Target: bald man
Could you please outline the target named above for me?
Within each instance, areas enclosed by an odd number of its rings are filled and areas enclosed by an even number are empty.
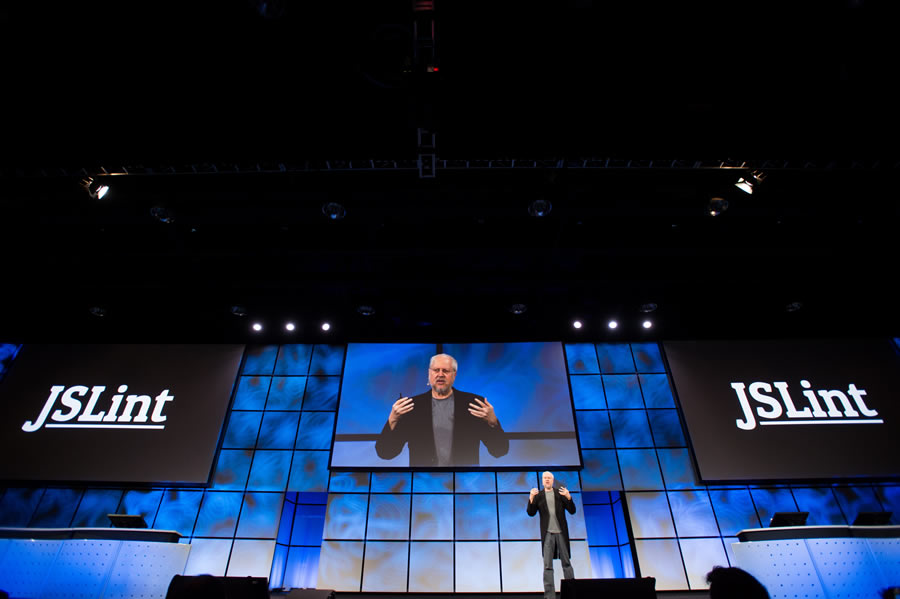
[[[565,512],[576,514],[576,508],[568,490],[563,485],[558,489],[553,488],[554,475],[546,470],[542,475],[543,489],[531,488],[527,510],[527,514],[532,517],[539,512],[544,568],[543,578],[545,599],[555,599],[555,588],[553,574],[553,559],[557,557],[561,561],[564,579],[575,578],[570,559],[571,554],[567,522]]]

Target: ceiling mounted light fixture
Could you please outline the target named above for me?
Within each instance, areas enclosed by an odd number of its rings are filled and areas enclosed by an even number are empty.
[[[719,215],[728,209],[728,201],[721,197],[712,197],[709,201],[707,208],[709,214],[714,217]]]
[[[642,304],[639,308],[640,313],[651,313],[657,310],[658,306],[657,304],[652,302]]]
[[[527,310],[527,306],[522,303],[513,303],[509,308],[510,312],[515,315],[519,315],[524,314]]]
[[[552,205],[550,201],[542,198],[532,201],[528,208],[528,212],[532,217],[541,218],[546,216],[552,211]]]
[[[758,185],[762,183],[766,177],[762,170],[757,170],[751,172],[748,176],[739,178],[735,185],[737,187],[748,194],[753,194]]]
[[[365,316],[371,316],[375,314],[375,310],[374,306],[368,305],[359,305],[356,310],[360,315]]]
[[[95,179],[91,177],[87,177],[81,180],[81,185],[87,192],[92,199],[103,199],[108,194],[109,188],[107,184]]]
[[[346,214],[346,209],[342,204],[335,202],[328,202],[322,205],[322,213],[330,220],[341,220],[345,218]]]

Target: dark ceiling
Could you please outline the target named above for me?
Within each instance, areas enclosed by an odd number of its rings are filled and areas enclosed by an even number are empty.
[[[898,199],[893,184],[900,172],[893,16],[883,5],[862,0],[734,5],[567,2],[438,2],[415,13],[412,2],[146,2],[85,6],[35,3],[0,10],[8,57],[0,228],[5,248],[0,337],[16,341],[214,341],[251,339],[250,320],[261,319],[268,327],[258,339],[323,339],[317,323],[330,319],[335,340],[451,340],[867,336],[900,335],[896,304]],[[108,198],[93,201],[77,183],[87,174],[112,183]],[[767,178],[751,197],[732,186],[737,178],[759,168]],[[328,220],[321,210],[330,201],[346,207],[344,219]],[[706,205],[714,195],[728,200],[728,210],[712,218]],[[551,213],[538,219],[527,210],[536,199],[551,202]],[[423,177],[418,158],[436,156],[434,177]],[[435,148],[418,147],[419,129],[435,133]],[[301,327],[290,336],[279,329],[288,318]],[[175,222],[163,223],[150,212],[165,208]],[[604,326],[611,316],[623,324],[614,334]],[[577,316],[588,325],[578,333],[568,325]],[[657,326],[648,333],[637,324],[648,316]],[[430,21],[434,20],[434,59],[429,56]],[[515,302],[528,306],[523,315],[509,312]],[[237,304],[248,316],[230,314]]]

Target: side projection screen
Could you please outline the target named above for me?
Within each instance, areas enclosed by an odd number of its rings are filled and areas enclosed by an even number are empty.
[[[0,470],[0,479],[11,481],[53,481],[206,485],[245,346],[241,345],[25,345],[0,384]]]
[[[900,433],[900,356],[891,340],[840,340],[780,341],[682,341],[663,344],[702,479],[708,481],[743,481],[894,477],[900,475],[898,452]]]
[[[580,457],[562,343],[501,343],[495,344],[349,344],[347,352],[331,462],[333,468],[383,468],[390,469],[423,468],[519,467],[524,468],[581,467]],[[442,354],[431,364],[431,357]]]

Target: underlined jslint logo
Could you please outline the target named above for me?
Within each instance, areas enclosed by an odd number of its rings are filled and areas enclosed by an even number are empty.
[[[117,393],[99,406],[100,399],[106,389],[105,385],[89,387],[80,385],[71,386],[55,385],[51,387],[49,396],[36,420],[26,421],[21,427],[24,432],[34,432],[42,428],[152,429],[159,430],[164,429],[167,417],[162,413],[167,404],[176,398],[168,394],[168,389],[162,390],[156,397],[134,394],[124,395],[128,388],[125,384],[118,386]],[[60,408],[52,411],[57,398],[67,411]],[[84,406],[81,400],[90,392],[87,402]],[[151,405],[153,409],[148,419]],[[106,408],[98,411],[98,407]]]
[[[808,405],[803,405],[802,409],[797,408],[789,392],[787,382],[754,382],[747,385],[741,382],[733,382],[729,384],[736,394],[743,413],[743,420],[739,419],[735,421],[737,427],[742,430],[752,430],[756,428],[757,421],[750,403],[750,398],[762,405],[756,407],[755,413],[760,419],[759,426],[780,425],[862,424],[882,424],[883,420],[878,418],[878,412],[868,407],[865,402],[866,391],[850,383],[846,392],[838,390],[824,390],[813,391],[809,381],[801,380],[802,394]],[[777,390],[780,398],[765,394],[772,393],[773,387]]]

